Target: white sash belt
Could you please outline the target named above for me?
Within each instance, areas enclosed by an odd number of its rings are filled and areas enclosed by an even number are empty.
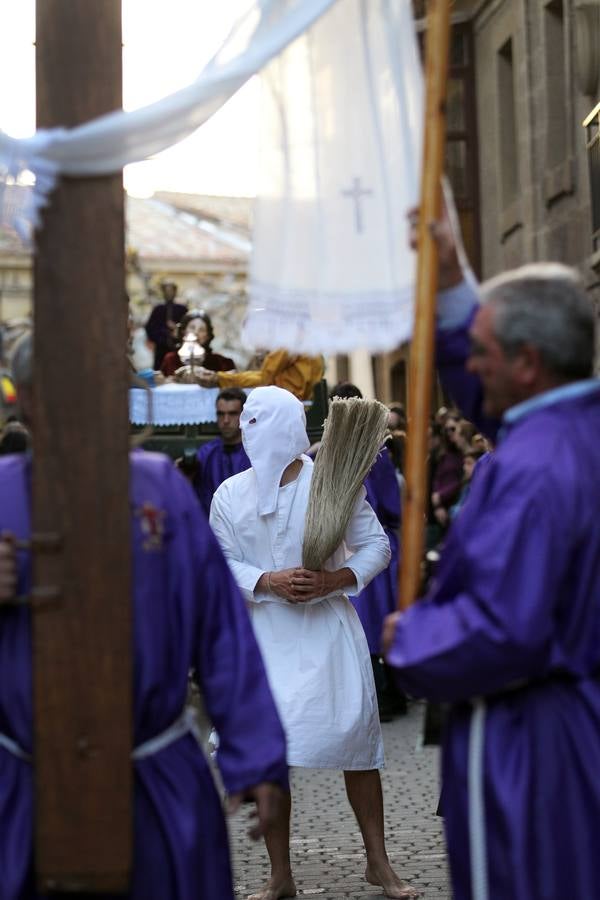
[[[137,746],[131,754],[133,760],[136,761],[150,757],[181,738],[187,733],[191,733],[201,746],[202,740],[195,709],[188,705],[178,719],[173,722],[165,731]]]
[[[478,698],[472,701],[473,708],[470,721],[468,752],[468,815],[471,877],[471,900],[489,900],[488,883],[486,835],[484,791],[484,756],[486,705],[484,698]]]
[[[21,748],[18,743],[0,731],[0,745],[14,756],[25,761],[31,762],[32,757]]]
[[[201,733],[197,722],[195,709],[191,707],[186,707],[178,719],[169,726],[165,731],[137,746],[131,754],[131,758],[136,761],[150,757],[181,738],[188,733],[192,733],[200,745],[201,743]],[[18,743],[0,731],[0,746],[16,757],[28,762],[32,762],[32,756],[22,749]]]

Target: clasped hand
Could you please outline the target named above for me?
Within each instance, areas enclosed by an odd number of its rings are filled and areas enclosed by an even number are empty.
[[[297,567],[269,573],[268,582],[270,591],[280,597],[292,603],[302,603],[328,594],[336,588],[335,579],[336,573],[323,570],[317,571],[308,570],[302,567]]]

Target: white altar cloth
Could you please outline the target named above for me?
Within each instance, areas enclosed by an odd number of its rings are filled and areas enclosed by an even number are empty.
[[[219,388],[205,388],[195,385],[165,384],[150,390],[152,398],[152,416],[149,424],[148,392],[140,388],[132,388],[129,392],[129,415],[131,423],[137,425],[150,424],[160,426],[190,425],[216,421],[216,399],[219,392]]]

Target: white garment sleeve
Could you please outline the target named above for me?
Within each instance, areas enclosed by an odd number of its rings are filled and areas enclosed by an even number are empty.
[[[244,562],[243,555],[232,524],[233,519],[230,508],[231,500],[227,487],[223,484],[216,490],[211,505],[209,523],[218,540],[225,557],[244,598],[248,602],[252,601],[256,602],[257,598],[254,593],[254,589],[264,570]]]
[[[362,493],[357,502],[346,532],[344,540],[347,549],[351,554],[344,565],[351,569],[355,575],[357,584],[355,588],[346,589],[345,593],[352,595],[359,594],[372,579],[389,565],[391,558],[391,552],[389,540],[374,511],[366,499],[366,493],[363,487]]]

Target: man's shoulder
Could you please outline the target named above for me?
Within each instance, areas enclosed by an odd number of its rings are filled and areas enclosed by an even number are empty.
[[[217,489],[214,496],[240,498],[251,492],[255,492],[256,486],[255,474],[253,468],[248,468],[225,479]]]
[[[597,471],[598,447],[600,440],[600,391],[594,394],[565,400],[536,411],[516,426],[506,443],[516,464],[520,457],[528,465],[548,474],[557,473],[561,480],[568,478],[576,482],[583,478],[590,478],[590,489],[594,490],[597,479],[591,475]]]
[[[533,465],[538,468],[554,463],[560,464],[562,457],[570,450],[579,454],[585,452],[585,443],[581,439],[583,433],[596,431],[598,440],[600,440],[600,404],[596,410],[595,425],[588,409],[584,409],[581,403],[573,402],[564,402],[550,405],[536,410],[514,424],[509,430],[505,440],[501,441],[498,447],[498,455],[511,460],[511,464],[527,468]]]
[[[197,451],[197,457],[198,461],[202,462],[215,453],[223,450],[223,440],[219,437],[217,437],[203,444]]]
[[[477,486],[477,493],[484,492],[489,502],[498,502],[501,496],[510,496],[522,503],[533,501],[535,497],[540,505],[546,504],[550,495],[562,492],[566,473],[577,468],[577,460],[582,450],[560,414],[551,407],[517,422],[499,443],[495,450],[488,454],[477,464],[473,480],[473,489]]]
[[[130,499],[133,504],[150,504],[158,507],[181,511],[188,508],[188,504],[195,502],[194,494],[186,480],[176,469],[171,459],[164,454],[140,450],[135,450],[130,453]]]

